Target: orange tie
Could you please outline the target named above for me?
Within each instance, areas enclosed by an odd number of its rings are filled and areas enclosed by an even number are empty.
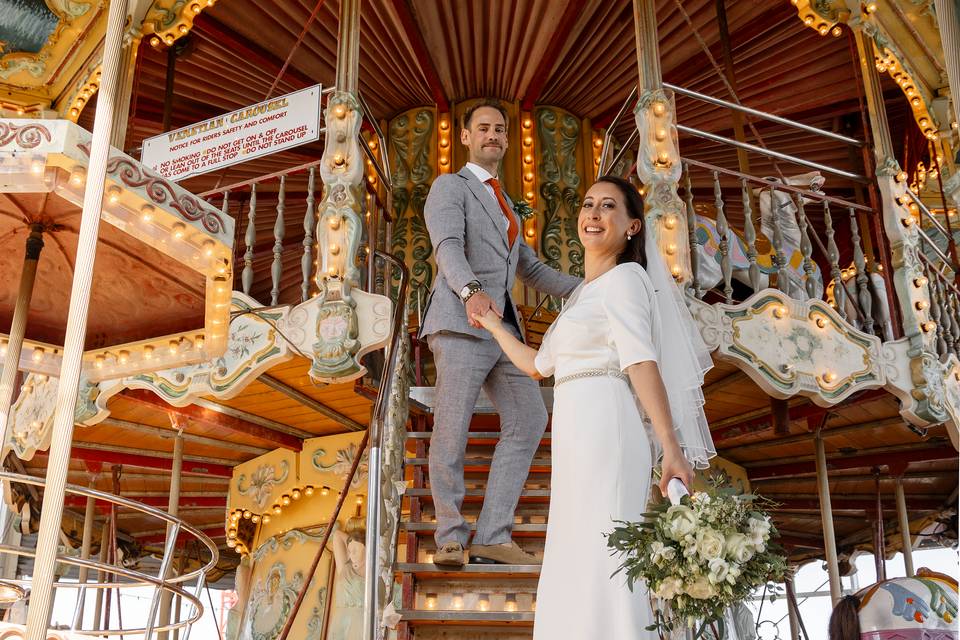
[[[491,185],[498,201],[502,212],[508,222],[508,228],[507,232],[508,240],[508,246],[512,247],[519,231],[517,222],[511,211],[502,191],[499,181],[495,178],[490,178],[485,182]]]

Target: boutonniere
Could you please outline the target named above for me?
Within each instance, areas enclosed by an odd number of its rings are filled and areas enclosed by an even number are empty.
[[[513,204],[513,208],[514,212],[521,221],[525,221],[531,218],[535,215],[535,211],[533,209],[526,201],[520,200],[516,200]]]

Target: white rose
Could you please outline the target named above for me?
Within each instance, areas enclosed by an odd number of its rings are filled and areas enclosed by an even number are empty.
[[[651,545],[650,560],[655,564],[662,566],[664,562],[671,562],[676,556],[676,552],[674,548],[666,545],[659,541],[654,541]]]
[[[694,512],[690,507],[683,505],[676,505],[669,507],[665,515],[666,528],[668,536],[674,540],[679,541],[696,530],[697,522],[697,518]]]
[[[726,579],[729,572],[729,564],[721,558],[716,558],[709,561],[709,574],[708,579],[713,584],[717,584],[722,582]]]
[[[658,587],[654,592],[654,595],[659,598],[666,600],[672,599],[683,592],[683,585],[682,581],[674,577],[668,577],[661,581]]]
[[[748,531],[755,536],[759,535],[761,537],[765,538],[769,536],[771,526],[768,518],[759,519],[752,517],[748,520]]]
[[[733,533],[727,537],[725,547],[726,552],[729,558],[739,563],[744,563],[750,560],[754,554],[754,546],[752,541],[743,534],[739,533]]]
[[[697,532],[697,551],[700,557],[704,560],[709,560],[722,557],[724,549],[725,541],[723,535],[711,528],[705,528]]]
[[[686,594],[693,598],[702,600],[711,598],[716,594],[716,590],[707,577],[701,575],[693,582],[686,585],[685,590]]]

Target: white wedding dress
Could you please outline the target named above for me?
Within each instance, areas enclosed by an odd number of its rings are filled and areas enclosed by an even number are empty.
[[[552,423],[552,448],[551,496],[544,558],[537,594],[534,640],[627,640],[656,637],[644,628],[653,622],[646,586],[638,582],[631,593],[622,574],[611,577],[622,559],[611,555],[604,534],[613,530],[616,520],[641,521],[649,496],[653,458],[651,443],[629,381],[615,376],[585,376],[563,381],[564,377],[590,370],[622,371],[631,364],[659,359],[659,320],[651,305],[655,290],[645,270],[636,263],[623,263],[576,290],[544,340],[535,362],[541,375],[556,377]]]

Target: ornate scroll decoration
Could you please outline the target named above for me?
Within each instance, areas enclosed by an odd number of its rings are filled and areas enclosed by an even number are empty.
[[[178,213],[186,220],[191,222],[200,221],[207,231],[214,234],[232,233],[232,225],[227,225],[220,211],[189,193],[182,190],[179,194],[171,182],[150,171],[125,156],[112,156],[107,163],[107,175],[117,178],[127,187],[138,189],[142,188],[151,201],[160,206],[167,206]],[[77,146],[89,157],[91,143],[83,142]]]
[[[542,107],[534,111],[541,159],[538,168],[540,194],[543,204],[543,217],[540,235],[540,248],[547,264],[554,268],[567,271],[575,275],[583,276],[583,248],[579,241],[576,226],[582,195],[579,158],[581,123],[577,118],[556,108]]]
[[[680,160],[675,122],[675,109],[672,93],[662,89],[643,92],[634,111],[639,135],[640,147],[637,160],[637,170],[640,181],[647,187],[646,204],[647,233],[656,232],[659,248],[678,283],[685,283],[691,280],[691,274],[685,205],[678,194],[678,186],[682,171]]]
[[[241,474],[237,481],[237,489],[240,495],[249,495],[256,505],[262,510],[266,509],[271,497],[274,487],[285,482],[289,474],[289,463],[284,460],[280,462],[280,470],[279,475],[272,464],[259,465],[250,477],[248,487],[243,487],[247,480],[246,474]]]
[[[205,9],[214,5],[215,0],[154,0],[142,23],[141,28],[144,34],[152,36],[150,41],[153,46],[159,46],[161,41],[169,47],[178,39],[189,33],[197,16]]]
[[[317,340],[313,345],[313,365],[310,371],[311,379],[320,380],[353,375],[362,370],[357,358],[360,345],[358,341],[356,304],[350,290],[359,284],[357,256],[362,230],[362,214],[364,170],[363,157],[359,147],[358,138],[362,119],[360,105],[352,94],[338,91],[329,96],[325,117],[327,127],[326,140],[320,170],[324,185],[324,195],[318,209],[317,242],[319,257],[318,281],[322,307],[317,320]]]
[[[817,299],[797,301],[778,291],[767,289],[736,305],[721,304],[713,305],[712,313],[704,313],[703,302],[695,305],[695,315],[703,330],[705,321],[715,333],[704,331],[705,342],[718,347],[717,357],[735,363],[769,394],[780,399],[799,394],[806,396],[819,406],[832,406],[858,391],[882,387],[887,383],[886,370],[881,354],[881,343],[878,337],[861,332],[845,322],[832,307]]]
[[[124,378],[103,381],[97,385],[81,383],[77,407],[77,421],[87,424],[94,424],[108,415],[107,404],[109,398],[126,388],[148,389],[174,406],[186,406],[199,397],[208,396],[224,399],[234,397],[261,373],[291,357],[288,343],[277,331],[276,326],[284,322],[285,334],[289,336],[296,331],[292,321],[298,314],[284,310],[258,311],[254,313],[244,313],[260,305],[241,292],[234,292],[231,307],[234,313],[239,314],[231,323],[225,351],[221,356],[198,364],[138,374]]]
[[[82,29],[89,25],[89,19],[82,21],[78,20],[89,13],[94,3],[71,0],[50,0],[44,3],[20,3],[25,10],[35,9],[32,16],[9,16],[13,21],[35,26],[32,32],[28,26],[20,30],[21,41],[5,48],[5,54],[0,57],[0,79],[9,80],[24,71],[35,81],[41,81],[68,53],[69,49],[73,44],[73,38],[64,38],[64,33],[71,28]],[[96,17],[95,13],[87,17],[91,19]]]
[[[435,148],[436,118],[433,108],[417,108],[397,117],[390,123],[389,142],[394,189],[393,194],[394,222],[391,251],[408,265],[412,276],[411,291],[413,298],[424,297],[432,285],[435,269],[432,257],[432,247],[424,219],[424,204],[436,172],[431,150]]]
[[[326,450],[322,448],[315,450],[312,456],[312,465],[316,470],[335,474],[342,479],[345,479],[351,468],[358,451],[358,444],[350,443],[348,447],[337,450],[336,461],[330,464],[325,464],[321,461],[327,454]],[[367,453],[364,452],[357,470],[351,482],[351,488],[356,489],[366,482],[368,472]]]
[[[48,128],[40,124],[32,123],[18,126],[13,124],[8,121],[0,121],[0,148],[14,142],[17,147],[24,149],[30,149],[35,148],[44,142],[44,138],[48,142],[52,141],[51,133]]]
[[[31,460],[36,452],[49,449],[52,432],[52,427],[57,391],[57,379],[30,373],[26,379],[19,396],[12,408],[8,440],[3,447],[3,458],[10,449],[22,460]]]

